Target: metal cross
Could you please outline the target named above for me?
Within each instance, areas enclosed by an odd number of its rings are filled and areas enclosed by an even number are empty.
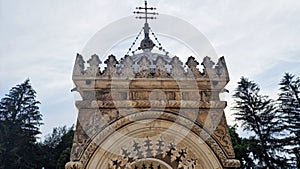
[[[148,23],[148,19],[155,19],[157,18],[153,16],[158,15],[158,13],[154,12],[148,12],[148,10],[156,10],[156,8],[152,7],[148,7],[147,4],[147,0],[145,2],[145,7],[136,7],[137,10],[144,10],[144,12],[138,11],[134,11],[134,14],[143,14],[146,16],[139,16],[135,18],[140,19],[145,19],[145,22]],[[149,15],[154,15],[152,16],[147,16]]]

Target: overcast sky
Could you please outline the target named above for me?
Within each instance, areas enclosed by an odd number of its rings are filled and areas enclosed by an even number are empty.
[[[143,5],[143,0],[92,0],[88,1],[78,0],[53,0],[49,1],[33,0],[0,0],[0,96],[3,97],[11,87],[23,82],[26,78],[30,78],[33,87],[37,92],[38,100],[42,103],[40,106],[44,124],[41,128],[44,135],[51,132],[53,127],[66,125],[70,126],[76,121],[77,111],[74,105],[75,95],[69,91],[74,87],[71,78],[72,70],[76,54],[81,52],[87,43],[99,30],[113,22],[124,17],[130,16],[137,6]],[[244,1],[238,0],[149,0],[149,4],[158,8],[158,12],[180,18],[190,23],[206,36],[216,50],[218,57],[225,56],[231,80],[227,87],[231,92],[224,97],[229,103],[229,107],[233,105],[231,96],[237,82],[242,75],[259,83],[264,93],[276,97],[279,81],[285,72],[290,72],[300,77],[300,0],[271,0],[267,1],[255,0]],[[233,124],[231,113],[228,107],[226,113],[229,124]],[[166,49],[174,53],[181,53],[176,49]]]

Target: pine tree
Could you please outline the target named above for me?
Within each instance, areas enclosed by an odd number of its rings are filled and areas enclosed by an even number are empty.
[[[9,92],[5,97],[1,99],[0,106],[0,168],[20,168],[24,169],[29,168],[36,168],[35,154],[33,153],[37,151],[36,140],[36,136],[40,133],[39,126],[43,124],[41,123],[42,117],[38,106],[40,102],[36,100],[36,93],[32,87],[28,78],[25,82],[12,88]]]
[[[286,153],[290,155],[291,155],[291,163],[294,167],[300,168],[300,161],[299,156],[300,152],[300,78],[295,78],[295,75],[293,75],[286,73],[280,83],[279,82],[280,87],[280,91],[278,100],[280,116],[282,121],[282,128],[285,132],[285,136],[284,141]]]
[[[252,137],[251,146],[254,158],[258,160],[259,167],[264,168],[282,168],[286,167],[285,161],[277,155],[279,149],[280,151],[281,146],[275,136],[281,131],[279,127],[279,121],[277,117],[277,113],[274,101],[270,99],[266,96],[260,94],[260,89],[257,84],[243,77],[242,77],[237,87],[233,96],[236,104],[233,109],[238,111],[235,113],[236,120],[240,121],[244,130],[250,131],[254,133],[254,137]]]

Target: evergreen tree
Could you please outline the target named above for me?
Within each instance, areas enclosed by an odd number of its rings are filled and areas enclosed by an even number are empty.
[[[244,168],[249,169],[253,168],[255,165],[251,157],[252,150],[251,147],[251,138],[250,140],[245,138],[240,137],[236,130],[237,130],[237,125],[233,125],[235,126],[229,126],[229,132],[235,153],[235,158],[239,160],[241,164],[240,168]]]
[[[263,168],[284,168],[287,166],[286,163],[282,157],[278,156],[278,152],[282,146],[279,142],[275,136],[282,130],[279,127],[279,121],[277,117],[277,113],[274,101],[270,99],[266,96],[260,94],[260,89],[257,84],[243,77],[242,77],[237,87],[233,96],[236,104],[234,108],[238,112],[234,113],[236,116],[236,120],[240,121],[244,130],[251,131],[256,135],[252,139],[251,144],[252,142],[251,148],[253,153],[253,157],[258,160],[258,167]]]
[[[54,128],[51,134],[47,135],[43,143],[42,144],[42,148],[44,153],[44,157],[42,160],[42,166],[48,169],[57,169],[64,168],[64,166],[68,161],[69,163],[70,154],[73,141],[73,137],[74,133],[73,126],[70,128],[68,130],[66,126],[63,127],[60,127]]]
[[[1,99],[0,106],[0,168],[4,168],[7,169],[11,168],[16,169],[37,168],[37,163],[34,152],[38,151],[38,148],[35,143],[37,134],[40,134],[39,127],[41,125],[42,115],[40,114],[38,104],[39,106],[40,102],[36,100],[36,93],[31,86],[29,79],[28,78],[25,82],[12,88],[9,92],[5,97]]]
[[[300,152],[300,78],[295,78],[295,76],[290,74],[286,73],[280,83],[280,91],[278,100],[280,116],[282,121],[282,128],[285,132],[284,131],[285,135],[284,142],[286,153],[290,154],[291,160],[291,164],[295,167],[300,168],[300,161],[299,156]]]

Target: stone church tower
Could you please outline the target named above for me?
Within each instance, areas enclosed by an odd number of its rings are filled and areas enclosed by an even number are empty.
[[[82,100],[75,102],[79,112],[70,160],[66,165],[66,169],[186,169],[235,168],[239,166],[239,161],[234,159],[235,157],[227,126],[224,110],[226,102],[220,100],[219,94],[225,91],[225,87],[229,80],[228,72],[224,57],[219,58],[216,64],[208,57],[204,57],[202,62],[203,72],[196,68],[199,64],[194,57],[189,57],[185,64],[177,57],[171,57],[166,54],[152,52],[157,45],[150,39],[148,19],[154,19],[148,16],[156,13],[148,11],[156,8],[148,8],[146,2],[144,7],[136,8],[145,10],[145,12],[135,12],[139,14],[145,14],[145,17],[140,17],[146,20],[144,27],[144,38],[140,44],[138,53],[134,53],[118,60],[112,54],[103,62],[107,65],[102,72],[98,66],[102,63],[97,55],[94,55],[87,61],[88,65],[86,69],[82,55],[77,54],[73,72],[73,80],[76,86],[75,91],[81,95]]]

